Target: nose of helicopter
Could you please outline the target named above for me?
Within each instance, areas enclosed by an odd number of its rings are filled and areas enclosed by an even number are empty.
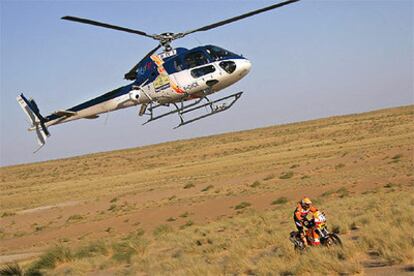
[[[220,61],[219,65],[226,73],[219,76],[218,82],[214,86],[215,90],[218,91],[227,87],[237,82],[246,76],[250,71],[252,65],[250,61],[244,58],[238,58],[236,59]]]
[[[237,63],[237,67],[236,67],[238,72],[237,72],[240,78],[242,78],[250,72],[252,64],[251,63],[248,59],[239,59]]]

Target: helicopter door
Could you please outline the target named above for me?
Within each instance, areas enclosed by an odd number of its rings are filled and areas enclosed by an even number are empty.
[[[174,60],[174,65],[177,72],[173,74],[174,77],[179,87],[183,88],[186,92],[191,93],[193,89],[197,89],[200,85],[195,77],[191,75],[192,68],[199,67],[208,64],[208,59],[206,55],[203,51],[198,50],[196,51],[190,52],[184,55],[184,57],[180,56]]]
[[[211,63],[206,65],[192,69],[190,71],[191,76],[200,83],[205,84],[209,87],[211,87],[216,84],[218,83],[219,76],[220,72],[219,71],[213,63]]]

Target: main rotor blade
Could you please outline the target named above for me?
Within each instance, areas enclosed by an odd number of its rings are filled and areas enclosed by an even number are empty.
[[[140,66],[142,61],[143,61],[155,53],[161,46],[161,44],[159,44],[153,49],[142,59],[127,73],[124,76],[125,79],[130,80],[135,80],[136,78],[136,71],[139,66]]]
[[[65,16],[60,19],[67,20],[91,25],[112,29],[127,32],[136,34],[152,38],[154,38],[153,36],[142,31],[131,29],[109,24],[96,21],[88,19],[70,16]]]
[[[182,35],[181,37],[195,32],[204,31],[219,27],[220,26],[228,24],[245,18],[252,16],[277,8],[296,2],[301,0],[290,0],[276,4],[263,8],[243,14],[235,17],[231,18],[215,23],[196,29],[185,32],[180,35]]]

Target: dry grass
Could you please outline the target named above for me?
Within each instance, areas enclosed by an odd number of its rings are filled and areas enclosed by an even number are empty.
[[[372,193],[350,198],[335,197],[328,200],[321,206],[328,216],[330,225],[339,224],[341,229],[341,236],[344,242],[344,248],[314,248],[303,254],[299,254],[294,251],[288,239],[288,234],[295,227],[289,222],[292,205],[274,211],[260,212],[251,210],[231,219],[224,219],[208,225],[189,225],[183,229],[174,229],[164,224],[155,229],[153,237],[144,234],[127,236],[112,245],[112,252],[105,258],[101,257],[108,254],[107,245],[100,244],[79,249],[77,254],[63,254],[61,249],[54,251],[52,259],[50,251],[41,257],[39,261],[34,263],[34,268],[53,268],[59,260],[74,271],[91,272],[110,267],[119,273],[138,274],[167,274],[171,273],[191,275],[208,274],[277,274],[284,275],[314,273],[327,273],[350,274],[361,273],[367,256],[375,256],[375,259],[385,265],[411,263],[414,259],[412,232],[414,205],[414,196],[407,196],[407,191],[413,191],[412,187],[406,187],[399,191],[389,192],[385,188],[374,194]],[[78,267],[78,259],[88,259],[89,266],[83,263],[83,268]],[[119,264],[115,267],[110,263],[113,259]],[[92,253],[88,253],[88,248]]]

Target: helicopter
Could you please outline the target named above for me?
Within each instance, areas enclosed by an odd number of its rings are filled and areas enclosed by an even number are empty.
[[[146,124],[170,115],[177,114],[180,122],[175,128],[182,126],[227,110],[240,98],[243,92],[238,92],[212,101],[208,96],[232,85],[247,75],[251,68],[251,62],[246,58],[214,45],[199,46],[191,49],[181,47],[173,48],[171,42],[197,32],[206,31],[299,1],[300,0],[288,0],[195,29],[178,33],[169,32],[158,34],[150,34],[139,30],[122,27],[89,19],[71,16],[65,16],[60,19],[131,33],[153,39],[158,41],[158,45],[153,49],[124,75],[125,80],[133,82],[67,109],[58,110],[44,117],[41,114],[37,104],[32,98],[27,99],[22,92],[17,98],[19,104],[28,117],[31,125],[28,130],[36,132],[39,147],[35,152],[45,145],[47,139],[50,135],[48,127],[80,119],[96,119],[101,114],[133,106],[140,105],[138,116],[147,116]],[[196,113],[204,109],[207,113],[191,118],[186,117]],[[158,112],[163,108],[169,108],[164,112]],[[155,53],[162,48],[161,53]]]

